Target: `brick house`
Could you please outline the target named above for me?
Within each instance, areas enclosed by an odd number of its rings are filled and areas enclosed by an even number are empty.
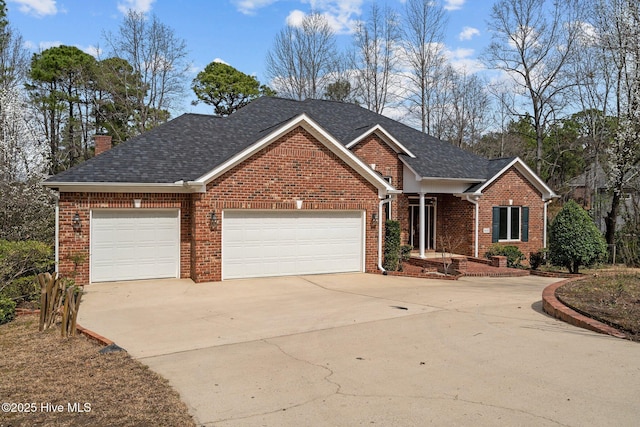
[[[383,223],[387,217],[400,221],[403,243],[412,245],[420,256],[444,248],[468,256],[482,256],[495,241],[513,244],[526,254],[546,246],[546,206],[557,195],[518,158],[487,160],[392,120],[352,104],[315,100],[297,101],[275,98],[260,98],[226,118],[188,113],[111,149],[109,137],[96,136],[96,157],[46,180],[45,185],[57,191],[56,254],[57,268],[62,274],[75,276],[77,283],[174,277],[190,278],[197,282],[249,277],[360,271],[381,272]]]

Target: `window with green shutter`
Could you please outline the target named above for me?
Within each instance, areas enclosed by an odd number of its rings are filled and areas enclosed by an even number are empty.
[[[517,206],[497,206],[493,208],[492,233],[492,242],[509,241],[519,241],[528,242],[529,214],[529,208]]]

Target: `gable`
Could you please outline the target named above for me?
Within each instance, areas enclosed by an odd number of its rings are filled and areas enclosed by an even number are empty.
[[[403,174],[403,167],[397,153],[376,134],[370,134],[367,138],[363,139],[357,144],[351,148],[351,151],[359,158],[384,178],[391,177],[391,182],[394,187],[398,188],[402,188]]]
[[[497,197],[504,200],[501,204],[508,204],[507,200],[517,198],[521,200],[521,204],[528,205],[533,204],[540,201],[543,196],[542,192],[531,182],[514,166],[512,166],[489,184],[483,191],[483,198],[490,197]]]
[[[281,203],[296,200],[302,200],[312,203],[323,203],[329,200],[347,203],[360,202],[366,195],[377,199],[378,189],[371,183],[300,125],[266,146],[243,161],[214,179],[207,186],[207,192],[219,193],[227,201],[268,202]]]
[[[347,149],[316,123],[303,114],[288,121],[263,137],[247,148],[206,174],[197,179],[195,182],[205,186],[229,170],[242,163],[251,157],[288,134],[298,128],[302,129],[317,142],[351,168],[362,177],[377,188],[381,198],[387,194],[399,192]]]
[[[480,195],[486,192],[488,188],[494,184],[497,180],[501,180],[506,173],[511,170],[517,171],[519,179],[524,181],[539,193],[543,200],[549,200],[558,197],[553,190],[524,163],[520,158],[516,157],[497,172],[494,172],[486,181],[467,190],[466,193],[470,193]]]

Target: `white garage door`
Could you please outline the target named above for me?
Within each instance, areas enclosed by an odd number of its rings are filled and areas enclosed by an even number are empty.
[[[177,210],[138,210],[121,211],[115,210],[92,210],[91,227],[91,245],[90,262],[92,282],[179,277],[179,215]]]
[[[319,211],[315,212],[303,211],[225,211],[223,215],[223,278],[237,278],[363,271],[363,232],[362,213],[358,211]]]

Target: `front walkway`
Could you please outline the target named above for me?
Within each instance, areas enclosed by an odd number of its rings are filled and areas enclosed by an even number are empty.
[[[528,270],[504,267],[494,267],[489,260],[470,257],[463,255],[430,251],[425,253],[425,258],[420,258],[417,251],[411,252],[411,258],[408,262],[409,266],[406,269],[410,276],[423,277],[427,277],[445,272],[445,266],[449,267],[447,273],[453,276],[459,277],[463,276],[480,277],[518,277],[530,275]]]

